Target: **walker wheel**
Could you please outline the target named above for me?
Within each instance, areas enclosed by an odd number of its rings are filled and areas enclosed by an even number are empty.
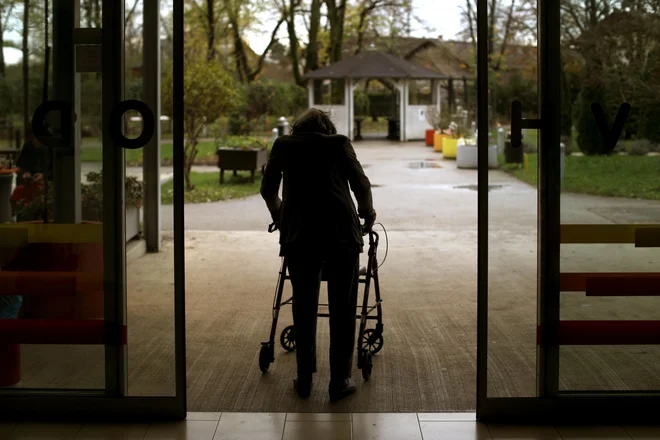
[[[362,346],[366,349],[373,355],[377,354],[382,348],[384,342],[383,338],[382,333],[378,335],[375,329],[367,329],[363,331],[362,340]]]
[[[262,373],[264,374],[268,372],[269,366],[274,359],[273,347],[269,344],[265,344],[261,346],[259,357],[259,367]]]
[[[362,363],[362,375],[364,380],[367,381],[370,379],[372,371],[373,365],[372,355],[371,352],[365,349],[362,353],[363,360]]]
[[[287,351],[290,352],[295,351],[296,347],[295,340],[295,334],[294,327],[295,326],[291,325],[284,328],[281,334],[280,339],[281,346]]]

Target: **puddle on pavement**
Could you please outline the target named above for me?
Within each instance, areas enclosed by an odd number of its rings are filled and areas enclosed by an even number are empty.
[[[475,185],[459,185],[452,188],[457,189],[465,189],[473,191],[477,191],[479,186]],[[504,185],[488,185],[488,191],[504,188]]]
[[[416,161],[418,162],[413,162],[409,163],[408,167],[413,169],[432,168],[441,168],[443,167],[439,164],[435,162],[427,161]]]

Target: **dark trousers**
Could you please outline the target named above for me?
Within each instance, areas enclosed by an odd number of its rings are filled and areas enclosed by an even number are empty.
[[[316,338],[318,305],[322,269],[324,279],[327,280],[330,330],[330,361],[331,383],[339,383],[351,377],[356,325],[356,310],[359,281],[359,254],[356,250],[335,251],[325,259],[304,253],[295,253],[287,256],[288,266],[293,292],[293,314],[295,334],[298,377],[310,377],[316,370]]]

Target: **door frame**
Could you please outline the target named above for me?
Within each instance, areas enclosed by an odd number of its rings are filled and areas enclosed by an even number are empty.
[[[657,409],[660,405],[660,392],[564,392],[559,390],[559,347],[558,340],[560,317],[559,279],[560,257],[560,199],[561,195],[560,166],[560,135],[560,31],[561,19],[559,2],[555,0],[538,0],[538,64],[540,128],[539,139],[538,240],[538,327],[543,330],[543,338],[539,338],[537,349],[537,397],[521,398],[488,398],[488,252],[489,210],[488,187],[488,136],[478,137],[478,282],[477,365],[477,417],[479,421],[523,424],[528,423],[556,424],[561,423],[653,423],[657,417]],[[478,64],[478,128],[480,133],[488,133],[488,0],[477,0]]]
[[[126,276],[124,187],[125,183],[125,152],[109,133],[111,116],[124,95],[124,1],[104,0],[102,14],[102,55],[104,195],[105,204],[103,229],[104,251],[104,315],[109,342],[105,347],[105,389],[87,390],[37,389],[0,390],[0,419],[75,421],[102,420],[161,420],[184,419],[187,413],[185,337],[185,307],[184,198],[183,151],[184,138],[183,119],[183,81],[184,7],[183,0],[174,0],[174,114],[173,134],[174,154],[174,265],[175,287],[174,295],[175,395],[171,397],[127,397],[126,345],[122,343],[126,321]],[[76,0],[70,0],[76,6],[80,6]]]

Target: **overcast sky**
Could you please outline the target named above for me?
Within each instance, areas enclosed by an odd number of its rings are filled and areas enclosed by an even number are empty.
[[[437,37],[441,35],[446,39],[453,39],[461,29],[460,11],[459,7],[464,3],[464,0],[413,0],[413,4],[415,15],[425,21],[425,27],[429,27],[433,30],[430,32],[422,26],[417,26],[413,33],[414,36],[421,37]],[[261,27],[265,31],[258,33],[252,33],[247,36],[250,44],[257,53],[261,53],[269,42],[271,29],[275,21],[265,18]],[[7,64],[13,64],[21,61],[21,51],[10,48],[5,48],[4,53]],[[16,41],[20,41],[20,34],[13,32],[9,35],[5,35],[5,37]],[[286,33],[284,28],[282,28],[280,38],[286,42]]]
[[[460,5],[464,4],[464,0],[413,0],[414,14],[424,21],[424,25],[418,25],[412,34],[417,37],[438,37],[442,35],[444,39],[450,39],[455,38],[457,33],[461,31]],[[248,36],[252,48],[258,53],[263,52],[270,39],[270,32],[276,20],[272,19],[264,19],[262,16],[263,23],[261,27],[264,31],[260,33],[253,33]],[[283,27],[280,31],[280,38],[286,42],[286,31]],[[431,33],[425,28],[432,28]]]

